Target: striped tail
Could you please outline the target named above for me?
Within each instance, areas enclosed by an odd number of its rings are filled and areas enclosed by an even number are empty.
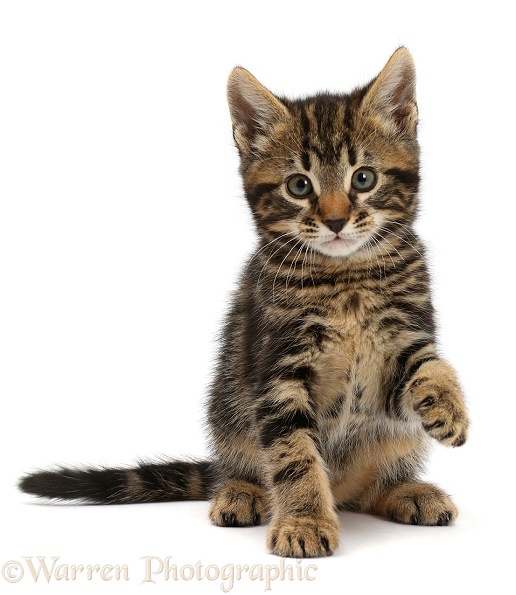
[[[130,469],[115,468],[75,469],[60,468],[54,471],[40,471],[26,475],[18,482],[21,491],[43,498],[59,500],[79,500],[86,503],[105,504],[121,504],[183,500],[205,500],[210,498],[215,480],[215,465],[209,461],[190,462],[172,461],[165,463],[141,463],[138,467]]]

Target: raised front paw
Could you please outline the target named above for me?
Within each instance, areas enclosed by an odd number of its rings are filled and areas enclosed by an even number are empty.
[[[425,363],[421,366],[416,374],[408,383],[405,390],[404,399],[406,406],[412,415],[417,414],[420,418],[424,429],[434,438],[446,445],[457,447],[465,444],[469,422],[461,389],[453,368],[443,360],[433,360]]]
[[[302,558],[330,556],[338,546],[339,528],[337,519],[320,519],[308,517],[287,517],[273,521],[269,531],[267,545],[272,553],[283,557]]]

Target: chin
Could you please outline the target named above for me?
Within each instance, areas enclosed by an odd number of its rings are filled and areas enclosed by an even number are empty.
[[[327,256],[336,257],[346,257],[356,252],[365,242],[365,240],[353,238],[345,238],[337,237],[329,241],[326,241],[315,244],[314,247],[317,251]]]

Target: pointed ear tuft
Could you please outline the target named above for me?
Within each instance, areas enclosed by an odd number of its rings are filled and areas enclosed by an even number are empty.
[[[399,132],[414,134],[416,130],[418,115],[416,99],[416,78],[414,61],[409,51],[401,46],[391,57],[382,71],[372,83],[364,99],[363,106],[369,111],[378,113],[394,123]]]
[[[237,66],[229,75],[227,90],[228,100],[233,127],[235,141],[239,149],[245,153],[251,152],[258,135],[267,135],[276,123],[282,119],[288,118],[288,111],[285,105],[269,91],[249,72],[243,68]]]

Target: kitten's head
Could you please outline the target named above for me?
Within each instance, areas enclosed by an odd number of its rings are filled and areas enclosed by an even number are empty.
[[[339,258],[347,257],[382,237],[382,230],[411,224],[416,213],[417,201],[419,154],[416,135],[417,113],[415,94],[415,70],[411,54],[404,48],[400,48],[393,55],[382,71],[371,83],[346,95],[322,94],[294,101],[275,96],[263,86],[245,69],[238,67],[233,70],[228,80],[228,97],[235,141],[241,157],[241,170],[245,191],[261,237],[268,241],[285,234],[310,246],[319,253]]]

